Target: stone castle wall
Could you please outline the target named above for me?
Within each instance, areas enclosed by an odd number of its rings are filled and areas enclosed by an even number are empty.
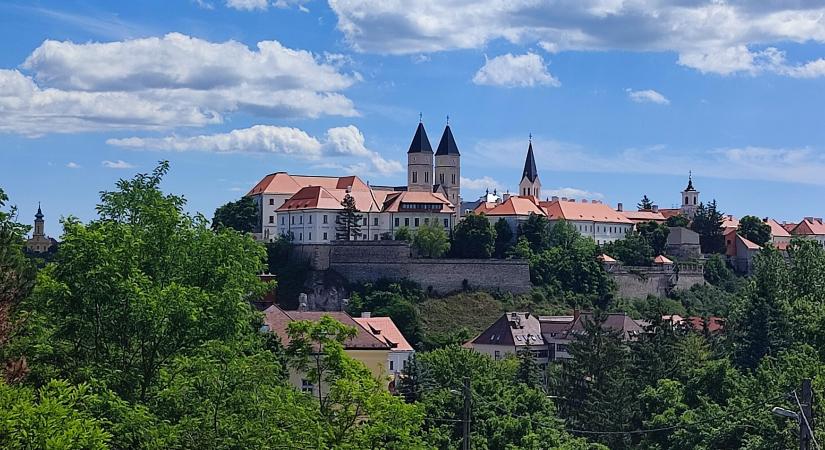
[[[313,270],[333,270],[351,282],[366,282],[388,279],[396,280],[407,279],[420,285],[423,289],[441,294],[459,291],[464,288],[516,293],[528,292],[531,288],[528,262],[520,260],[471,259],[425,259],[412,257],[409,244],[397,241],[355,241],[328,245],[314,245],[296,246],[296,254],[308,261]]]
[[[705,283],[702,266],[698,264],[681,264],[677,266],[671,266],[635,267],[615,265],[606,269],[617,285],[617,296],[625,298],[644,298],[649,295],[666,296],[675,290],[685,290],[695,285]]]

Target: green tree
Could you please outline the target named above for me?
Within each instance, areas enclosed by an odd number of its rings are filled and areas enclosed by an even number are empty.
[[[654,252],[647,240],[639,233],[633,230],[631,230],[626,233],[624,238],[616,241],[606,243],[602,248],[605,254],[609,255],[628,265],[635,266],[648,266],[652,264],[653,254]]]
[[[789,322],[789,277],[787,265],[778,250],[768,247],[754,257],[754,270],[745,295],[732,316],[731,321],[731,330],[734,334],[734,360],[740,367],[755,368],[764,356],[775,354],[786,347],[791,329]]]
[[[637,205],[638,210],[643,211],[649,211],[653,209],[653,204],[651,200],[646,196],[648,195],[644,195],[640,202]]]
[[[704,277],[707,282],[715,286],[722,287],[726,286],[734,278],[734,274],[727,266],[727,264],[720,255],[713,255],[705,261],[704,268]]]
[[[395,236],[395,240],[411,242],[413,238],[411,231],[408,227],[401,227],[396,230]]]
[[[496,232],[487,217],[483,214],[478,215],[471,213],[463,218],[455,228],[454,233],[452,247],[453,254],[461,258],[476,258],[487,259],[493,255],[496,236]]]
[[[28,228],[15,222],[16,208],[12,207],[7,211],[3,210],[9,198],[0,187],[0,352],[5,348],[10,338],[18,327],[19,323],[15,316],[16,310],[21,301],[28,296],[34,285],[36,270],[34,262],[25,256],[23,249],[25,234]],[[9,381],[19,379],[23,374],[22,369],[22,360],[8,361],[0,371]],[[3,357],[0,361],[5,362]]]
[[[716,200],[706,205],[702,203],[698,206],[693,220],[690,225],[691,229],[700,235],[700,239],[701,251],[706,254],[721,253],[725,253],[725,245],[722,225],[724,218],[723,213],[718,210]]]
[[[98,206],[99,218],[85,225],[74,219],[65,220],[63,243],[53,262],[40,272],[34,293],[21,307],[27,313],[26,329],[16,344],[17,350],[28,357],[34,379],[40,383],[57,376],[76,382],[99,380],[128,401],[144,400],[156,386],[159,372],[177,356],[187,354],[209,340],[233,341],[255,333],[255,316],[248,302],[251,296],[261,296],[267,287],[256,277],[263,269],[264,249],[249,236],[227,228],[213,231],[202,216],[189,216],[183,212],[183,197],[163,194],[158,187],[169,166],[164,161],[151,174],[140,174],[129,180],[120,180],[115,191],[103,192]]]
[[[450,248],[450,242],[444,227],[440,226],[437,220],[433,219],[428,223],[426,222],[416,230],[413,240],[413,247],[416,248],[420,255],[427,258],[441,258]]]
[[[261,233],[261,221],[259,208],[255,201],[250,197],[243,197],[236,201],[227,203],[221,206],[216,209],[212,221],[212,227],[215,231],[221,227],[228,227],[244,233]]]
[[[0,447],[11,450],[36,449],[107,449],[112,436],[104,428],[103,424],[88,411],[88,404],[94,401],[94,395],[87,385],[74,386],[62,381],[53,381],[36,390],[26,387],[11,387],[0,380]]]
[[[688,227],[690,222],[688,218],[680,214],[676,214],[678,215],[671,216],[666,219],[666,225],[669,227]]]
[[[528,242],[533,252],[539,252],[546,249],[550,246],[548,233],[550,226],[549,222],[546,217],[531,213],[527,220],[519,224],[517,231],[518,238],[524,237]]]
[[[356,206],[356,201],[350,194],[346,194],[341,203],[343,209],[339,211],[336,217],[336,239],[344,241],[357,240],[361,233],[361,226],[363,219]]]
[[[509,252],[513,247],[514,243],[513,242],[514,234],[508,222],[504,218],[500,218],[495,224],[494,228],[495,234],[495,245],[494,254],[496,258],[505,258]]]
[[[636,225],[636,229],[647,242],[655,255],[660,255],[665,254],[666,250],[668,236],[670,231],[668,226],[653,221],[644,222]]]
[[[763,246],[769,242],[771,238],[771,229],[769,225],[756,216],[747,215],[740,220],[737,232],[745,238],[758,245]]]

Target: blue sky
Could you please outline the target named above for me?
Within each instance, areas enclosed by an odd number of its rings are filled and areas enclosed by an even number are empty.
[[[187,197],[190,210],[210,216],[216,206],[239,197],[264,175],[278,170],[310,174],[357,174],[375,184],[403,184],[405,153],[421,112],[433,145],[437,145],[447,114],[462,154],[463,197],[471,200],[488,188],[516,190],[530,132],[546,196],[557,194],[634,205],[644,193],[664,208],[676,205],[690,169],[703,200],[716,198],[724,212],[797,220],[803,216],[822,216],[825,173],[823,110],[825,93],[825,7],[816,1],[773,2],[656,0],[455,1],[277,0],[230,0],[115,2],[13,1],[0,2],[0,182],[27,223],[41,200],[50,234],[59,235],[59,216],[93,217],[99,191],[112,188],[116,180],[153,167],[162,158],[173,164],[163,188]]]

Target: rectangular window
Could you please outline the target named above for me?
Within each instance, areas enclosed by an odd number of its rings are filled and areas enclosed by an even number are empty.
[[[442,174],[444,173],[440,174],[440,182],[443,186],[444,182],[444,174]]]
[[[415,218],[414,221],[414,226],[417,227],[419,226],[419,218]]]
[[[417,172],[413,171],[412,174],[412,183],[417,183]]]
[[[399,218],[395,218],[394,225],[395,223],[395,227],[398,227],[400,223],[400,219]]]
[[[390,360],[389,363],[389,370],[394,370],[394,361]]]
[[[367,240],[367,235],[365,234],[362,235],[362,240]]]
[[[429,172],[425,172],[424,175],[424,181],[425,183],[429,182],[429,176],[428,178]]]
[[[500,360],[501,358],[501,356],[500,351],[496,350],[494,352],[494,359],[496,360]]]
[[[284,225],[285,223],[285,218],[286,217],[282,216],[281,224]]]
[[[327,224],[328,222],[328,217],[325,213],[325,215],[323,215],[323,224]]]
[[[269,205],[274,205],[274,199],[269,199]]]
[[[408,227],[409,227],[410,223],[410,219],[409,218],[405,218],[405,226]]]
[[[374,218],[374,222],[373,224],[374,226],[378,226],[379,224],[379,220],[376,216],[376,218]]]
[[[301,389],[301,393],[312,394],[314,390],[314,386],[309,380],[303,379],[302,380]]]
[[[379,236],[378,234],[374,234],[373,236],[373,240],[377,241],[378,239],[379,241]]]
[[[452,184],[455,185],[456,183],[456,174],[452,174]]]
[[[323,240],[326,241],[328,240],[328,236],[326,232],[324,232],[323,235]]]
[[[445,228],[449,227],[449,222],[447,218],[444,218],[443,220],[444,226]]]
[[[300,215],[299,218],[299,224],[303,224],[303,215]]]
[[[366,226],[367,224],[367,218],[365,218],[367,217],[363,218],[363,226]]]
[[[308,223],[311,224],[312,224],[312,215],[309,215],[308,218]]]
[[[301,233],[299,233],[299,241],[302,241],[303,239],[303,234]]]
[[[308,234],[308,240],[311,241],[312,239],[312,234],[310,231]]]
[[[291,224],[295,224],[295,219],[294,221],[295,217],[294,216],[290,216],[291,218]]]
[[[274,223],[274,216],[269,216],[269,222],[270,224]]]

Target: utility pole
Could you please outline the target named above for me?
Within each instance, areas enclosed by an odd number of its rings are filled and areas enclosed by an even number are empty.
[[[470,381],[470,377],[463,377],[463,384],[464,405],[463,412],[463,441],[462,450],[470,450],[470,432],[471,410],[471,397],[472,395]]]
[[[813,400],[811,379],[803,379],[801,389],[801,397],[800,401],[801,407],[799,422],[800,426],[799,439],[799,446],[800,450],[813,450],[812,444],[814,440],[813,432],[814,426],[812,408],[812,404]]]

